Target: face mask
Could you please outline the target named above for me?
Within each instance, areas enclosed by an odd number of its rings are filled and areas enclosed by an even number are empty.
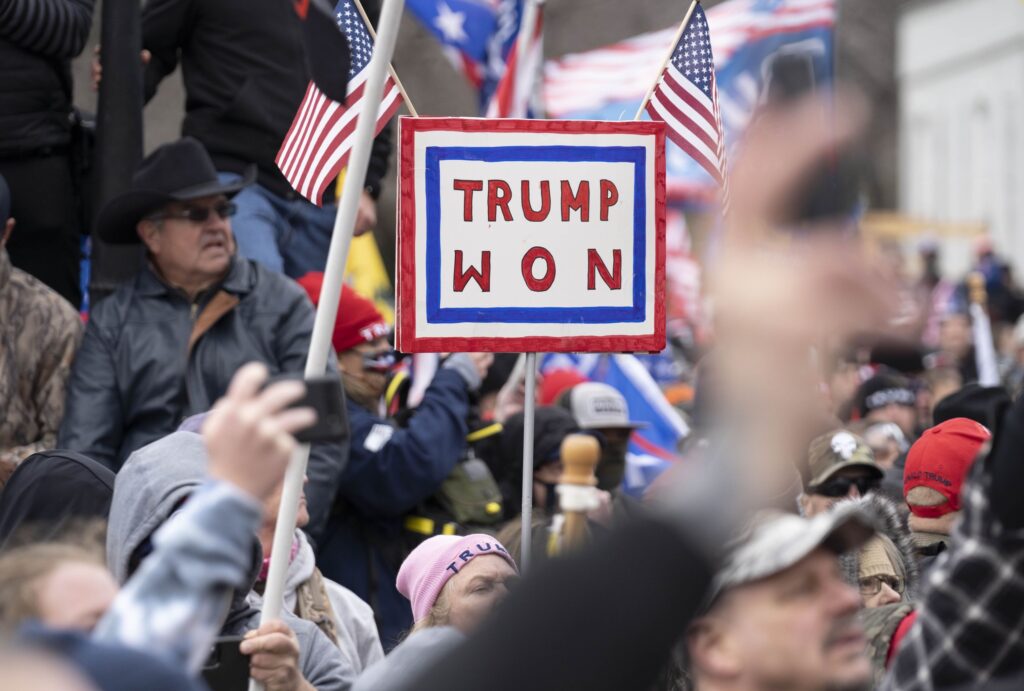
[[[546,500],[543,509],[548,516],[552,516],[557,513],[559,508],[557,490],[556,492],[557,483],[542,483],[546,490]]]
[[[622,482],[625,473],[626,459],[626,454],[628,446],[628,440],[614,442],[603,439],[601,455],[595,473],[599,490],[610,491],[617,489]]]

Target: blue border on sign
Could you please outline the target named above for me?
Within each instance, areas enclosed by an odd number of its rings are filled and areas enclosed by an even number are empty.
[[[646,231],[646,146],[580,146],[554,145],[548,146],[449,147],[430,146],[426,148],[425,186],[426,206],[426,314],[428,323],[589,323],[593,324],[643,322],[645,318],[646,275],[645,271]],[[490,162],[625,162],[634,164],[633,255],[633,306],[554,307],[441,308],[440,303],[440,178],[439,163],[444,160],[462,160]]]

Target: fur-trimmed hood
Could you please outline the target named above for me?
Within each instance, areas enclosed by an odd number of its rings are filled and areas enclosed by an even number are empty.
[[[906,576],[906,588],[903,597],[904,602],[917,600],[919,588],[920,575],[911,534],[896,504],[885,496],[875,492],[859,499],[844,500],[841,504],[858,504],[874,521],[877,531],[891,540],[901,555]],[[851,584],[857,587],[860,567],[859,550],[842,555],[840,560],[844,578]]]

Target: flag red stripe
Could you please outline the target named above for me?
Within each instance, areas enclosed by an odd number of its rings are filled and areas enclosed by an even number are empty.
[[[670,70],[666,70],[664,77],[665,84],[672,89],[675,94],[692,108],[714,128],[717,130],[717,121],[714,114],[707,108],[707,104],[703,103],[682,85],[675,77]]]
[[[708,172],[717,183],[721,184],[721,174],[717,165],[696,147],[691,142],[686,136],[693,133],[688,129],[680,131],[670,125],[667,129],[667,134],[679,147]],[[653,119],[663,120],[661,114],[657,112],[653,103],[648,103],[646,110]],[[660,104],[664,105],[663,101],[659,100]]]
[[[693,118],[681,111],[669,97],[659,98],[659,102],[664,109],[668,111],[698,139],[704,143],[710,150],[714,151],[717,147],[717,138],[713,138],[693,120]],[[655,92],[654,97],[661,96],[659,87]],[[712,125],[714,125],[714,120],[712,120]]]

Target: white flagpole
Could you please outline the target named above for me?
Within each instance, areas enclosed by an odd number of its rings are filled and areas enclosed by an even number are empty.
[[[532,536],[533,472],[534,464],[533,451],[535,412],[536,362],[537,356],[536,352],[525,353],[525,380],[523,470],[522,483],[522,524],[520,570],[526,574],[531,558]]]
[[[324,274],[324,279],[305,368],[305,377],[321,375],[325,372],[334,324],[336,319],[344,269],[366,174],[383,87],[397,37],[405,0],[384,0],[379,25],[379,33],[367,71],[366,88],[357,122],[354,139],[334,226]],[[300,444],[294,453],[285,476],[281,502],[276,525],[260,624],[280,618],[288,560],[309,453],[309,444]],[[258,691],[262,685],[250,679],[250,691]]]

